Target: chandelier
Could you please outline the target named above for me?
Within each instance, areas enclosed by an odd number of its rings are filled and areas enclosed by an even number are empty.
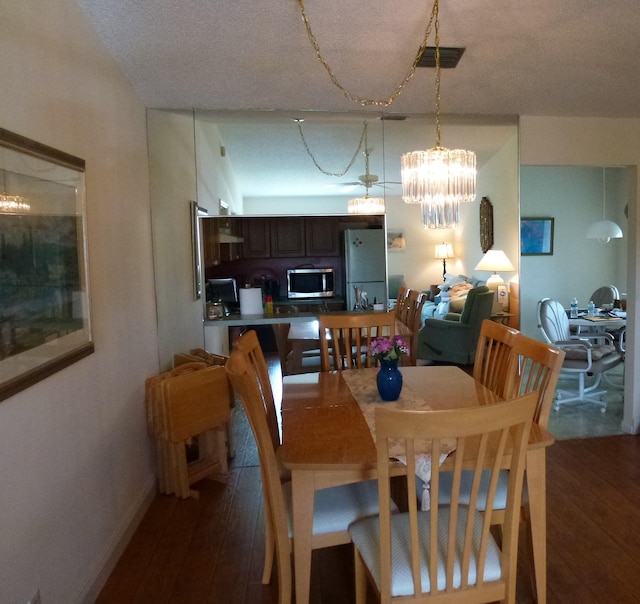
[[[18,214],[30,212],[31,207],[25,198],[17,195],[11,195],[7,194],[7,173],[5,169],[3,172],[3,193],[0,194],[0,213],[7,214]]]
[[[23,197],[1,194],[0,195],[0,213],[22,213],[29,212],[31,208],[29,203],[25,201]]]
[[[441,79],[439,25],[439,0],[435,0],[432,13],[435,33],[435,55],[436,143],[435,148],[410,152],[403,155],[401,161],[402,198],[407,203],[422,204],[422,223],[424,228],[455,228],[459,222],[459,204],[474,201],[476,196],[476,157],[474,152],[460,149],[449,150],[441,145],[440,112],[440,83]]]
[[[385,201],[383,198],[371,197],[369,194],[369,188],[377,181],[377,177],[369,174],[369,152],[367,144],[367,126],[365,121],[364,137],[365,173],[359,177],[365,186],[366,192],[365,196],[351,199],[348,202],[348,214],[385,214]]]

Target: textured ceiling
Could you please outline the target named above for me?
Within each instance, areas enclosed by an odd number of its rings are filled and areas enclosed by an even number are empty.
[[[305,29],[298,0],[83,0],[77,0],[111,53],[123,69],[147,107],[180,109],[344,112],[381,110],[360,107],[344,97],[316,58]],[[640,2],[635,0],[440,0],[440,45],[467,48],[457,68],[442,72],[442,103],[443,125],[452,114],[495,116],[535,115],[607,117],[640,117],[640,55],[637,51]],[[375,100],[389,97],[411,65],[424,34],[432,5],[431,0],[404,0],[397,2],[374,0],[307,0],[305,9],[322,52],[340,83],[352,93]],[[395,102],[383,111],[388,114],[422,114],[434,111],[434,69],[419,69]]]

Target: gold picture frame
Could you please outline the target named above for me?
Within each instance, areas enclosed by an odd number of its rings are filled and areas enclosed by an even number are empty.
[[[0,401],[11,396],[94,352],[91,327],[85,208],[85,162],[81,159],[6,130],[0,130]]]

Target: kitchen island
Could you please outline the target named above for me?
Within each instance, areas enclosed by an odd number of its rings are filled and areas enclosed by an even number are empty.
[[[205,349],[211,353],[228,355],[230,351],[229,340],[229,334],[230,328],[244,328],[250,326],[263,326],[286,323],[298,323],[309,322],[317,320],[319,312],[291,312],[287,313],[259,314],[253,315],[231,314],[223,318],[204,321]]]

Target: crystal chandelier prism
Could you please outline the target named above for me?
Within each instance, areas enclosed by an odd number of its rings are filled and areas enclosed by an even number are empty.
[[[434,148],[410,152],[403,155],[401,161],[402,198],[407,203],[422,205],[422,223],[424,228],[455,228],[459,222],[459,205],[463,203],[474,201],[476,196],[476,156],[474,152],[460,149],[447,149],[441,145],[440,118],[440,75],[439,8],[439,0],[435,0],[432,15],[434,21],[436,70],[435,86],[436,92],[436,144]]]
[[[25,213],[30,211],[30,204],[23,198],[19,196],[0,194],[0,213]]]

